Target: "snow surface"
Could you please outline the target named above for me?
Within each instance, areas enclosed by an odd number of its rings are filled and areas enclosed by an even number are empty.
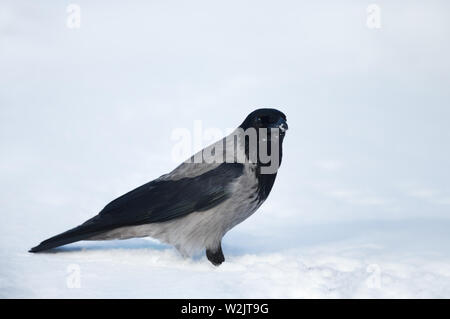
[[[82,242],[66,246],[46,254],[30,254],[25,251],[32,243],[27,246],[19,240],[9,248],[3,247],[0,258],[0,296],[4,298],[203,298],[444,298],[450,297],[450,258],[447,246],[438,244],[443,240],[449,241],[448,229],[449,223],[439,225],[425,222],[406,224],[400,222],[384,224],[385,231],[376,230],[366,225],[334,225],[328,228],[323,226],[299,229],[306,232],[297,243],[294,238],[285,238],[285,244],[273,245],[267,237],[247,234],[236,231],[225,238],[224,249],[227,261],[218,268],[211,265],[203,255],[190,259],[184,259],[172,248],[147,239],[133,239],[124,241]],[[79,286],[73,286],[73,269],[79,269]],[[329,235],[334,227],[340,227],[346,234]],[[362,229],[360,234],[347,234],[355,227]],[[308,238],[321,243],[307,243]],[[408,229],[403,232],[396,229]]]
[[[381,8],[381,29],[367,29],[367,2],[361,1],[264,1],[139,1],[128,4],[123,1],[74,1],[81,7],[81,29],[67,29],[67,2],[1,0],[0,11],[0,298],[214,297],[386,298],[427,297],[450,298],[450,152],[449,145],[450,91],[450,1],[375,1]],[[200,119],[203,127],[224,130],[238,126],[247,114],[258,107],[277,107],[288,115],[289,130],[284,143],[283,163],[268,201],[251,217],[224,237],[225,264],[216,269],[202,256],[183,260],[174,249],[146,239],[106,242],[79,242],[46,254],[29,254],[27,250],[47,238],[75,226],[96,214],[112,199],[173,169],[178,163],[173,161],[173,131],[180,127],[192,131],[194,122]]]

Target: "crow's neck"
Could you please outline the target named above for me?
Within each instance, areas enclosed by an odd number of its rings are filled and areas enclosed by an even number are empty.
[[[258,190],[257,188],[259,202],[265,201],[269,194],[272,188],[276,178],[277,172],[270,174],[266,174],[262,173],[261,168],[265,166],[270,166],[270,163],[266,164],[260,162],[259,156],[258,157],[255,173],[258,183]],[[238,135],[239,147],[244,147],[240,150],[244,150],[246,159],[249,164],[252,156],[250,156],[250,148],[247,140],[243,136]],[[282,143],[285,136],[280,136],[279,149],[274,151],[278,151],[279,165],[281,165],[282,159]],[[268,150],[271,155],[271,144],[268,140]],[[259,144],[258,142],[257,151],[259,155],[259,145]],[[257,139],[259,142],[259,133]]]
[[[261,172],[261,168],[265,166],[270,166],[270,164],[264,164],[260,162],[258,157],[258,161],[256,165],[256,169],[255,173],[258,183],[258,200],[261,202],[265,201],[270,193],[276,178],[277,172],[270,174],[265,173],[265,174]],[[279,146],[278,154],[279,158],[279,165],[281,165],[282,159],[282,141]],[[246,152],[247,160],[249,157],[248,148],[246,146]],[[278,170],[279,166],[277,169]]]
[[[272,188],[276,178],[277,173],[271,174],[261,174],[260,168],[258,165],[256,172],[256,176],[258,183],[258,199],[261,203],[262,202],[266,200]]]

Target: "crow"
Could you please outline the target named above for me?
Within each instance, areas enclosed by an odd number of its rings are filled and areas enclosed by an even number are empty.
[[[137,237],[151,237],[174,246],[185,257],[204,249],[208,259],[215,267],[225,261],[221,245],[222,238],[229,230],[246,219],[256,211],[267,198],[273,186],[282,158],[282,143],[288,128],[286,117],[282,112],[271,108],[261,108],[250,113],[239,127],[228,136],[197,153],[170,172],[119,197],[108,204],[97,215],[78,226],[44,241],[28,251],[35,253],[82,240],[98,240],[125,239]]]

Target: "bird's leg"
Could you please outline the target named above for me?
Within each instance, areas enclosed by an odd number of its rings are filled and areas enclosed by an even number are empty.
[[[214,249],[207,248],[206,251],[206,255],[208,259],[214,266],[218,266],[223,262],[225,261],[225,257],[224,257],[221,245],[221,243],[219,243],[218,247],[217,247]]]

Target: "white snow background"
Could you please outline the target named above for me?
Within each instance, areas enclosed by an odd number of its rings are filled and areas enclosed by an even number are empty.
[[[71,29],[66,26],[68,1],[48,2],[2,0],[0,4],[0,297],[5,298],[165,298],[267,297],[306,298],[450,298],[450,173],[449,166],[450,110],[450,3],[446,1],[376,1],[381,9],[381,29],[369,29],[366,25],[368,1],[167,1],[144,1],[128,4],[122,1],[76,1],[81,9],[81,29]],[[276,107],[287,114],[290,129],[285,141],[283,163],[271,195],[259,211],[226,235],[223,243],[226,262],[216,269],[202,256],[185,260],[172,248],[147,239],[104,242],[78,242],[44,254],[31,254],[26,251],[45,239],[77,225],[95,214],[114,198],[173,169],[171,132],[178,127],[191,129],[195,120],[201,120],[204,127],[225,129],[238,126],[249,112],[258,107]]]

